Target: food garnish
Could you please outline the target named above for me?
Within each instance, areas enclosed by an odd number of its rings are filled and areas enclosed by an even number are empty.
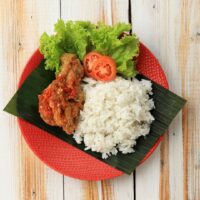
[[[111,81],[115,79],[116,77],[116,64],[114,60],[110,57],[106,56],[102,56],[94,62],[92,69],[91,77],[97,80],[105,82]]]
[[[85,74],[89,77],[91,77],[92,71],[93,66],[96,60],[97,61],[101,56],[102,58],[102,55],[96,52],[91,52],[89,53],[84,56],[84,60],[83,61]]]
[[[83,63],[84,63],[84,68],[85,74],[89,77],[93,78],[93,79],[105,82],[114,80],[116,77],[116,64],[114,60],[110,57],[108,56],[104,56],[96,52],[91,52],[85,55]]]
[[[131,25],[123,23],[118,23],[112,26],[106,25],[102,23],[94,24],[88,21],[75,21],[77,22],[69,21],[65,22],[62,20],[58,20],[54,27],[55,34],[49,35],[44,32],[40,39],[40,52],[44,55],[45,61],[45,69],[54,71],[59,74],[61,67],[60,58],[63,53],[71,53],[76,54],[79,59],[83,62],[83,59],[86,54],[92,51],[95,51],[103,55],[112,57],[115,61],[117,66],[117,73],[125,77],[134,77],[137,73],[135,68],[136,62],[132,59],[138,57],[139,53],[139,41],[135,34],[130,35],[124,34],[122,38],[121,35],[125,32],[129,32],[131,29]]]

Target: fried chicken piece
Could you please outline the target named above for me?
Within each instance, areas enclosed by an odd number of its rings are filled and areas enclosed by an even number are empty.
[[[69,54],[65,53],[61,58],[62,68],[61,66],[61,71],[57,76],[55,80],[38,96],[39,102],[39,112],[42,119],[48,124],[52,126],[57,126],[62,127],[64,131],[68,134],[72,134],[76,128],[80,111],[83,107],[84,101],[84,94],[82,89],[80,85],[81,79],[83,78],[84,74],[83,66],[81,64],[74,54]]]

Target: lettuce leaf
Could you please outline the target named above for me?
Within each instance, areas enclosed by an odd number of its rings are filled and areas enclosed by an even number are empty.
[[[75,21],[77,22],[69,21],[65,22],[62,20],[58,20],[54,27],[55,34],[50,36],[46,32],[41,36],[40,43],[40,50],[46,60],[45,63],[46,64],[45,69],[50,70],[55,70],[57,74],[60,69],[60,56],[65,52],[72,53],[76,54],[82,62],[84,55],[90,51],[96,51],[104,55],[110,56],[116,61],[117,67],[117,72],[122,75],[126,77],[131,77],[136,75],[135,62],[131,60],[133,57],[137,57],[139,52],[139,41],[135,35],[127,36],[126,34],[122,39],[120,37],[122,33],[130,31],[132,25],[123,23],[119,23],[113,26],[109,26],[102,23],[98,23],[97,25],[91,23],[87,21]]]
[[[136,75],[135,64],[134,60],[132,62],[133,57],[134,57],[138,56],[139,52],[139,41],[135,35],[127,36],[129,35],[123,36],[125,37],[119,38],[119,37],[122,33],[130,31],[131,27],[131,25],[129,24],[119,23],[113,26],[108,26],[104,24],[100,23],[99,23],[97,29],[92,30],[91,35],[91,41],[94,47],[94,50],[101,53],[105,55],[111,56],[116,62],[117,66],[117,72],[122,75],[126,77],[132,77]]]
[[[91,29],[95,28],[95,26],[89,22],[79,21],[75,22],[69,21],[65,23],[63,20],[58,20],[54,27],[55,34],[50,36],[46,33],[43,33],[43,34],[40,39],[40,46],[39,48],[45,59],[45,65],[46,63],[45,69],[54,71],[55,70],[57,74],[60,70],[60,59],[61,55],[65,52],[72,53],[76,54],[81,61],[86,53],[87,46],[89,45],[89,40],[88,33]]]
[[[125,36],[127,37],[123,37],[120,41],[120,44],[114,49],[113,50],[110,55],[116,62],[117,64],[117,71],[118,73],[127,77],[132,77],[136,75],[137,73],[135,67],[135,62],[133,61],[133,57],[137,57],[139,54],[139,46],[137,38],[134,36]]]
[[[84,22],[76,21],[78,22],[69,21],[65,23],[64,22],[63,20],[59,20],[55,25],[54,29],[56,33],[57,37],[61,38],[60,39],[59,47],[60,46],[66,52],[72,53],[76,54],[79,58],[81,61],[86,53],[86,49],[88,45],[89,40],[88,36],[88,32],[92,29],[96,27],[89,22]]]
[[[90,35],[91,41],[95,51],[96,51],[105,55],[110,55],[114,50],[116,48],[121,44],[121,42],[119,38],[120,34],[121,34],[130,30],[131,28],[130,24],[119,23],[113,26],[109,26],[102,23],[98,23],[98,28],[92,30]]]
[[[45,60],[45,69],[47,70],[56,71],[56,73],[60,71],[60,59],[61,55],[65,52],[64,49],[63,49],[59,47],[60,39],[54,35],[50,36],[46,33],[43,33],[40,39],[40,50],[44,56]]]

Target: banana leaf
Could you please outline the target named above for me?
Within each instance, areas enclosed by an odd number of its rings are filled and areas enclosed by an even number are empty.
[[[101,153],[93,152],[89,150],[85,151],[87,153],[115,168],[119,169],[125,173],[130,174],[133,172],[136,167],[142,160],[162,134],[166,131],[171,122],[187,101],[152,81],[153,94],[152,97],[155,104],[155,108],[152,112],[155,119],[151,126],[150,132],[147,136],[138,138],[136,146],[134,147],[135,153],[123,154],[119,152],[116,156],[112,156],[107,159],[102,159]],[[50,126],[43,121],[40,116],[38,112],[38,94],[51,83],[55,76],[54,72],[44,70],[44,59],[40,64],[28,77],[4,109],[4,111],[23,119],[32,124],[46,131],[50,134],[66,142],[83,151],[85,148],[85,144],[77,144],[74,140],[71,135],[67,135],[62,129],[58,127],[54,127]],[[149,79],[140,74],[135,78],[142,79]]]

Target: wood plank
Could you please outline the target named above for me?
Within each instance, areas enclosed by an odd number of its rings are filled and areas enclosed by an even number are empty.
[[[168,78],[170,88],[177,94],[181,95],[181,84],[178,66],[177,63],[176,49],[177,43],[177,35],[179,31],[176,29],[177,24],[176,20],[180,12],[179,7],[179,1],[173,1],[169,0],[160,2],[154,5],[154,10],[156,10],[155,18],[156,20],[156,33],[158,40],[159,61],[163,67],[166,74]],[[183,171],[182,164],[183,166],[182,143],[182,129],[181,112],[176,118],[169,128],[168,135],[165,134],[165,140],[162,142],[160,152],[160,190],[160,199],[183,199]]]
[[[183,23],[185,24],[179,26],[180,32],[180,40],[178,49],[178,62],[180,69],[181,73],[182,85],[182,92],[185,97],[189,100],[188,98],[191,98],[188,96],[187,98],[187,92],[191,92],[189,91],[193,89],[191,88],[187,88],[186,82],[187,78],[185,74],[186,70],[188,70],[189,76],[190,78],[191,76],[190,72],[188,69],[189,60],[190,44],[190,18],[188,14],[189,14],[191,7],[189,9],[189,2],[187,1],[183,1],[180,5],[181,10],[181,14],[179,17],[179,23]],[[183,164],[184,170],[184,180],[183,184],[184,192],[184,200],[189,199],[188,183],[189,181],[188,179],[189,171],[188,167],[189,163],[189,152],[188,152],[190,147],[189,142],[190,137],[189,136],[189,126],[188,122],[189,120],[188,116],[189,114],[189,110],[188,106],[193,102],[188,102],[186,106],[183,111],[183,146],[184,144],[183,149],[184,160]],[[185,40],[186,41],[181,41],[181,39]],[[189,195],[193,197],[193,194]],[[193,114],[195,114],[194,111]]]
[[[61,0],[61,18],[65,20],[88,20],[94,22],[100,21],[99,20],[99,14],[103,19],[103,14],[101,10],[103,6],[102,2],[94,0],[86,0],[82,1],[78,0],[68,1]],[[95,200],[99,198],[99,190],[100,182],[92,181],[82,181],[76,180],[65,176],[64,181],[64,199],[69,200],[67,199],[73,200],[82,199],[87,200],[92,199],[90,200]]]
[[[62,5],[61,13],[61,17],[66,20],[89,20],[93,22],[102,21],[108,24],[116,23],[118,21],[128,22],[128,1],[120,0],[114,1],[106,1],[86,0],[84,1],[75,0],[71,1],[61,1],[61,7]],[[70,199],[77,199],[81,193],[84,197],[84,199],[101,199],[105,200],[120,199],[124,198],[128,200],[132,200],[134,195],[133,192],[133,176],[123,176],[113,180],[97,181],[98,182],[92,181],[74,181],[73,184],[69,184],[73,181],[69,178],[65,177],[65,199],[67,199],[66,194],[70,194]],[[77,188],[80,193],[77,192]]]
[[[53,170],[48,167],[45,167],[45,177],[46,185],[45,183],[46,193],[46,199],[49,200],[63,200],[64,192],[63,188],[64,184],[63,185],[64,176],[59,173]]]
[[[3,69],[4,73],[1,80],[3,89],[2,91],[8,91],[2,94],[3,104],[5,105],[13,94],[16,88],[19,77],[27,60],[38,45],[40,35],[43,31],[47,31],[51,29],[55,21],[59,16],[59,0],[51,1],[51,5],[44,1],[35,0],[29,1],[18,1],[10,0],[5,2],[3,6],[1,6],[3,16],[1,18],[3,26],[2,32],[4,40],[2,40],[1,47],[3,51],[1,59],[1,63],[4,61]],[[4,119],[1,123],[1,127],[4,131],[5,135],[5,145],[0,145],[4,147],[0,152],[9,152],[4,167],[7,166],[7,170],[1,170],[1,172],[8,172],[3,176],[2,174],[1,179],[5,179],[7,183],[5,186],[0,187],[5,191],[2,193],[2,199],[46,199],[49,191],[49,185],[55,184],[54,185],[51,189],[51,194],[57,194],[55,199],[61,199],[63,195],[59,198],[59,191],[62,195],[62,188],[59,184],[59,180],[57,183],[51,182],[55,174],[51,175],[51,170],[47,170],[47,185],[45,185],[45,165],[35,157],[24,141],[18,128],[15,118],[4,114]],[[62,175],[57,175],[57,181],[61,177],[60,182],[62,186]],[[46,10],[48,7],[48,13]],[[7,189],[3,189],[6,186]]]
[[[102,194],[100,192],[101,183],[98,181],[99,182],[93,181],[83,181],[83,199],[86,200],[99,200],[103,198],[101,198]]]
[[[143,199],[158,200],[159,198],[159,185],[160,171],[159,167],[160,163],[158,156],[159,158],[159,146],[158,148],[151,157],[146,160],[145,163],[144,163],[136,169],[136,187],[135,185],[136,191],[136,199]]]
[[[111,191],[113,194],[113,199],[118,200],[124,199],[129,200],[133,200],[134,198],[134,186],[133,175],[124,175],[122,176],[110,181],[111,184],[113,188],[113,192],[111,189]],[[128,23],[129,21],[128,15],[129,5],[129,1],[127,0],[111,0],[111,12],[112,24],[116,24],[118,22],[123,22]],[[108,181],[108,185],[109,187],[109,183]]]
[[[198,121],[199,117],[199,95],[197,95],[199,90],[198,68],[200,51],[199,46],[199,36],[198,32],[199,28],[199,13],[200,3],[198,0],[194,1],[175,1],[170,0],[166,1],[153,1],[145,2],[132,1],[132,7],[133,21],[137,33],[143,41],[145,41],[158,58],[166,73],[170,84],[170,88],[175,92],[186,97],[189,101],[183,112],[183,118],[180,113],[173,122],[169,129],[169,134],[163,142],[161,146],[160,161],[154,170],[160,173],[160,187],[159,196],[157,191],[158,185],[158,180],[155,180],[154,175],[150,175],[152,170],[149,170],[148,176],[140,176],[137,170],[137,187],[149,188],[149,192],[157,195],[152,199],[181,199],[198,199],[199,197],[199,149],[199,137],[197,133],[199,129]],[[154,181],[151,183],[140,185],[138,179],[144,179],[145,177]],[[137,198],[146,198],[145,194],[137,191]]]
[[[179,40],[180,31],[178,27],[180,23],[179,19],[180,17],[180,1],[171,1],[163,1],[156,5],[154,9],[156,9],[160,13],[156,16],[157,20],[157,33],[158,31],[157,37],[161,39],[159,39],[159,51],[160,53],[159,58],[169,80],[170,88],[175,92],[180,95],[182,89],[180,72],[177,53],[177,49]],[[161,162],[160,191],[160,197],[166,198],[177,199],[183,199],[183,142],[182,135],[183,137],[182,128],[182,117],[180,113],[176,118],[172,124],[169,129],[169,136],[165,139],[170,139],[168,144],[165,140],[163,143],[163,148],[161,148],[161,161],[164,159],[164,167],[162,164],[163,162]],[[171,33],[167,37],[166,33]]]
[[[199,11],[200,7],[200,1],[198,0],[191,1],[187,0],[180,1],[180,13],[179,22],[180,36],[179,36],[177,52],[179,68],[181,74],[182,90],[182,94],[188,101],[187,105],[183,111],[183,145],[184,167],[184,199],[199,199],[200,195],[200,142],[200,138],[199,134],[200,126],[199,121],[200,117],[199,108],[200,110],[199,102],[200,98],[199,94],[200,90],[199,84],[200,84],[199,78],[200,68],[199,69],[200,61],[199,57],[200,53],[200,32],[199,21],[200,15]]]
[[[112,24],[116,24],[118,22],[123,22],[128,23],[129,21],[128,15],[129,9],[129,1],[127,0],[111,0],[111,5],[112,13],[111,18],[112,16]]]
[[[163,1],[161,2],[150,2],[144,5],[140,2],[138,6],[137,4],[138,2],[134,4],[135,8],[133,11],[135,18],[137,18],[135,28],[136,28],[141,39],[145,41],[158,58],[166,73],[167,77],[171,77],[170,82],[170,87],[173,88],[173,91],[179,94],[181,90],[180,77],[178,72],[178,68],[175,68],[177,61],[175,56],[175,45],[178,45],[173,41],[176,41],[177,33],[176,25],[175,23],[177,15],[179,11],[177,2],[167,1]],[[169,130],[169,136],[165,135],[165,138],[161,145],[160,154],[160,165],[159,162],[156,168],[158,173],[160,173],[160,191],[155,190],[161,194],[157,195],[157,200],[160,195],[160,199],[169,199],[170,197],[173,199],[182,199],[183,192],[182,187],[182,176],[183,172],[182,165],[183,159],[181,151],[182,151],[182,142],[181,119],[181,115],[178,116],[172,125]],[[139,8],[143,8],[143,12],[140,14],[138,10]],[[141,22],[142,15],[146,15],[143,20]],[[155,188],[159,188],[157,184],[156,184]],[[146,30],[149,34],[145,34]],[[179,156],[179,160],[175,159]],[[158,183],[158,179],[154,182]],[[170,33],[170,36],[168,35],[166,33]]]
[[[1,65],[0,82],[0,127],[0,131],[2,139],[0,141],[0,157],[1,161],[0,166],[0,199],[20,199],[20,192],[19,187],[20,179],[15,175],[19,173],[20,167],[18,162],[19,158],[19,151],[17,129],[16,123],[15,119],[2,111],[8,100],[15,90],[16,86],[16,76],[15,74],[18,70],[14,67],[14,63],[13,61],[14,57],[13,44],[14,43],[13,36],[13,18],[8,16],[12,14],[12,10],[13,4],[8,5],[12,1],[0,1],[0,39],[0,61]],[[9,54],[7,53],[9,49]],[[9,82],[7,81],[9,77]]]
[[[78,0],[69,1],[61,0],[61,18],[65,20],[88,20],[92,22],[96,22],[103,18],[102,10],[103,8],[103,1],[93,0],[86,0],[82,1]]]
[[[160,198],[161,200],[170,199],[170,194],[169,175],[169,151],[168,153],[169,145],[169,133],[167,132],[166,131],[163,142],[161,143],[160,150],[160,158],[161,156],[160,165]]]
[[[38,49],[40,35],[45,31],[49,33],[53,33],[53,24],[56,22],[60,15],[60,4],[59,0],[53,0],[49,5],[49,1],[43,0],[44,1],[36,0],[30,1],[23,1],[17,11],[23,13],[19,20],[20,22],[20,30],[19,37],[21,45],[21,50],[19,53],[20,61],[19,65],[23,67],[28,58],[37,47]],[[39,161],[31,154],[29,149],[26,149],[26,144],[22,142],[22,184],[24,188],[23,194],[27,194],[23,198],[31,197],[34,199],[46,199],[44,198],[53,199],[63,199],[63,176],[44,166],[44,164]],[[26,164],[31,161],[30,165]],[[37,174],[39,170],[41,173]]]
[[[174,1],[170,0],[170,1],[161,2],[157,7],[160,13],[159,19],[160,18],[158,26],[159,28],[159,34],[160,42],[159,46],[160,52],[160,59],[161,61],[169,81],[170,87],[177,94],[181,95],[181,79],[179,66],[177,58],[177,50],[179,38],[179,32],[180,32],[178,27],[179,23],[178,19],[180,15],[180,1]],[[171,125],[169,129],[169,144],[166,144],[169,150],[163,149],[166,153],[169,158],[169,161],[165,162],[165,166],[164,179],[161,172],[161,179],[160,185],[164,187],[160,191],[160,195],[167,198],[169,194],[169,199],[183,199],[183,192],[184,194],[183,185],[183,156],[182,121],[182,117],[180,112]],[[169,184],[169,188],[165,189],[165,184]],[[166,36],[166,33],[170,33],[170,35]],[[164,41],[162,39],[165,34]],[[168,175],[169,173],[169,182],[168,179]],[[161,157],[162,160],[162,154]],[[162,164],[161,167],[162,170]]]
[[[147,45],[158,58],[159,60],[159,51],[157,37],[157,33],[156,29],[157,29],[156,17],[156,12],[154,8],[154,1],[143,1],[131,0],[131,7],[133,30],[138,36],[142,42]],[[160,169],[160,145],[152,156],[140,166],[136,170],[136,199],[142,199],[159,200],[159,191]]]
[[[133,21],[136,32],[158,57],[170,81],[170,86],[176,93],[184,95],[189,101],[183,112],[183,117],[180,115],[175,119],[169,130],[169,134],[161,145],[160,154],[158,149],[150,159],[137,169],[136,185],[137,199],[188,199],[198,199],[200,195],[199,170],[199,149],[200,139],[198,134],[199,126],[199,80],[198,76],[199,72],[199,57],[200,53],[199,44],[200,40],[199,25],[199,17],[200,4],[199,0],[167,1],[148,1],[148,2],[132,0],[132,11]],[[3,67],[0,76],[0,105],[2,109],[16,89],[16,85],[20,74],[26,61],[38,44],[39,35],[45,30],[49,32],[52,28],[53,24],[59,16],[59,0],[51,1],[51,4],[45,0],[17,1],[9,0],[0,2],[0,24],[2,28],[0,31],[0,61]],[[63,177],[45,166],[29,151],[18,130],[15,118],[12,117],[0,111],[0,131],[4,138],[0,143],[0,156],[3,161],[0,166],[0,175],[1,179],[0,190],[0,199],[52,199],[63,199]],[[107,199],[111,198],[120,199],[133,199],[132,180],[128,177],[124,176],[111,181],[97,182],[84,182],[65,179],[66,192],[74,191],[78,189],[85,199],[94,199],[98,193],[99,199]],[[127,2],[122,0],[116,1],[107,0],[97,1],[98,0],[88,1],[81,2],[83,8],[78,14],[76,9],[68,10],[67,16],[72,19],[86,19],[94,21],[103,20],[110,24],[120,20],[126,19]],[[75,0],[68,2],[63,0],[60,4],[68,4],[79,7],[80,1]],[[78,198],[78,194],[72,193],[67,197]],[[109,12],[112,7],[113,13]],[[67,183],[71,183],[71,185],[66,186]],[[180,125],[183,121],[183,127]]]

